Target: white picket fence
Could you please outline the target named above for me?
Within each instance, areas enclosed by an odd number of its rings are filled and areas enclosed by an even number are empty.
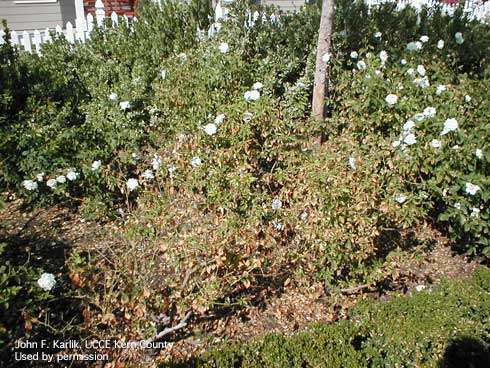
[[[439,6],[444,13],[449,15],[453,15],[456,7],[454,4],[442,3],[436,0],[365,0],[369,7],[380,5],[386,3],[397,3],[397,8],[401,10],[408,6],[410,6],[418,10],[422,9],[424,6],[431,7]],[[484,2],[480,0],[465,0],[463,12],[464,10],[469,19],[477,20],[483,22],[490,22],[490,2]]]
[[[10,31],[10,44],[19,46],[20,49],[31,53],[35,52],[40,53],[41,44],[52,40],[53,35],[58,36],[63,34],[70,43],[77,41],[84,42],[90,38],[90,34],[94,28],[95,24],[99,26],[103,26],[106,18],[106,14],[102,0],[97,0],[95,4],[95,15],[89,14],[85,17],[76,19],[74,23],[68,21],[65,27],[58,25],[53,29],[47,28],[43,31],[35,30],[33,32],[23,31],[22,33],[15,31]],[[112,27],[117,27],[121,20],[129,24],[130,20],[125,14],[121,17],[114,12],[110,16]],[[4,31],[0,29],[0,44],[4,43]],[[136,21],[135,16],[131,21]]]
[[[36,30],[32,32],[23,31],[22,33],[14,31],[10,32],[10,44],[19,46],[19,49],[31,53],[35,52],[39,54],[43,43],[51,41],[53,35],[59,35],[63,34],[70,43],[83,42],[90,38],[90,34],[96,24],[102,27],[105,23],[106,14],[102,0],[97,0],[95,4],[95,16],[90,14],[85,18],[79,18],[75,20],[75,26],[70,22],[66,23],[65,29],[59,25],[53,29],[48,28],[43,31]],[[424,6],[441,6],[443,11],[451,15],[454,13],[455,5],[443,4],[435,0],[364,0],[371,7],[380,5],[384,3],[397,3],[398,8],[402,9],[407,6],[411,6],[416,9],[420,9]],[[201,40],[207,37],[210,38],[221,28],[221,20],[226,19],[228,12],[228,6],[234,0],[219,0],[215,9],[215,23],[206,31],[197,29],[197,37]],[[478,20],[484,22],[490,22],[490,1],[485,3],[477,0],[466,0],[464,7],[464,11],[469,18]],[[111,22],[109,22],[112,27],[117,27],[121,21],[128,23],[137,21],[136,16],[130,19],[125,16],[120,17],[114,11],[110,17]],[[253,26],[259,15],[256,11],[254,14],[249,16],[249,21],[245,26]],[[4,31],[0,29],[0,44],[4,43]],[[280,18],[272,15],[270,21],[273,22]],[[160,0],[152,0],[158,3]]]
[[[21,32],[13,31],[10,32],[10,43],[19,47],[20,50],[31,53],[35,52],[41,54],[41,44],[52,41],[52,36],[56,36],[64,35],[70,43],[80,42],[84,43],[86,40],[90,39],[90,35],[96,23],[100,27],[105,25],[106,14],[102,0],[97,0],[95,4],[95,16],[89,13],[86,18],[79,18],[75,20],[74,24],[71,22],[67,22],[65,27],[58,25],[54,29],[47,28],[43,31],[35,30],[30,32],[26,31]],[[215,23],[213,23],[208,31],[197,29],[196,37],[201,40],[207,37],[210,38],[221,28],[221,20],[226,19],[228,12],[228,5],[234,0],[221,0],[215,8]],[[128,26],[129,24],[137,21],[137,17],[119,16],[113,11],[110,18],[109,26],[117,27],[121,21],[125,22]],[[2,28],[0,30],[0,44],[4,43],[4,38],[5,34]],[[158,4],[160,0],[152,0]]]

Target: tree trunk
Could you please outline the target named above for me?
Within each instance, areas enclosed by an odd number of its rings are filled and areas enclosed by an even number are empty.
[[[328,64],[323,59],[326,54],[330,55],[331,42],[334,22],[334,0],[322,0],[322,7],[317,49],[315,74],[314,79],[312,110],[312,115],[316,120],[320,121],[325,119],[325,106],[326,84],[328,81]]]

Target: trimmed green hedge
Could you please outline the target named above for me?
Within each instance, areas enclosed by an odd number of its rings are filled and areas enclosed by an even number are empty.
[[[444,282],[436,290],[417,292],[413,295],[397,297],[386,303],[373,301],[363,302],[354,309],[349,320],[345,320],[332,324],[313,326],[311,332],[298,334],[290,338],[279,335],[268,335],[257,341],[246,344],[235,344],[220,350],[212,351],[192,360],[164,365],[164,367],[320,367],[447,367],[490,367],[490,269],[481,266],[475,272],[473,281],[460,281]]]

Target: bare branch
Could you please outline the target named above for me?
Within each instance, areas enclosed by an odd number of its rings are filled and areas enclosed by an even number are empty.
[[[348,294],[357,292],[358,291],[362,290],[369,287],[371,285],[365,284],[363,284],[358,286],[349,288],[342,289],[338,290],[342,293]]]
[[[178,324],[172,327],[167,327],[152,338],[145,340],[144,344],[148,345],[152,344],[154,341],[159,340],[167,335],[171,334],[173,332],[183,328],[187,326],[187,321],[191,316],[193,311],[189,311],[182,319]]]

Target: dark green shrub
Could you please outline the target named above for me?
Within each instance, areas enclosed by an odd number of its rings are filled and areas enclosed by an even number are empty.
[[[490,344],[490,331],[488,327],[490,319],[490,294],[481,286],[488,287],[489,268],[480,267],[475,273],[474,281],[459,282],[444,282],[439,288],[420,292],[410,296],[399,296],[388,302],[370,301],[362,303],[355,308],[349,319],[327,325],[313,326],[310,332],[298,334],[288,338],[278,335],[270,335],[250,343],[233,345],[221,350],[208,352],[192,360],[185,362],[161,365],[167,367],[311,367],[430,367],[447,366],[452,362],[454,367],[454,344],[470,340],[473,347],[481,346],[478,357],[467,355],[466,364],[479,361],[490,362],[488,351]]]

